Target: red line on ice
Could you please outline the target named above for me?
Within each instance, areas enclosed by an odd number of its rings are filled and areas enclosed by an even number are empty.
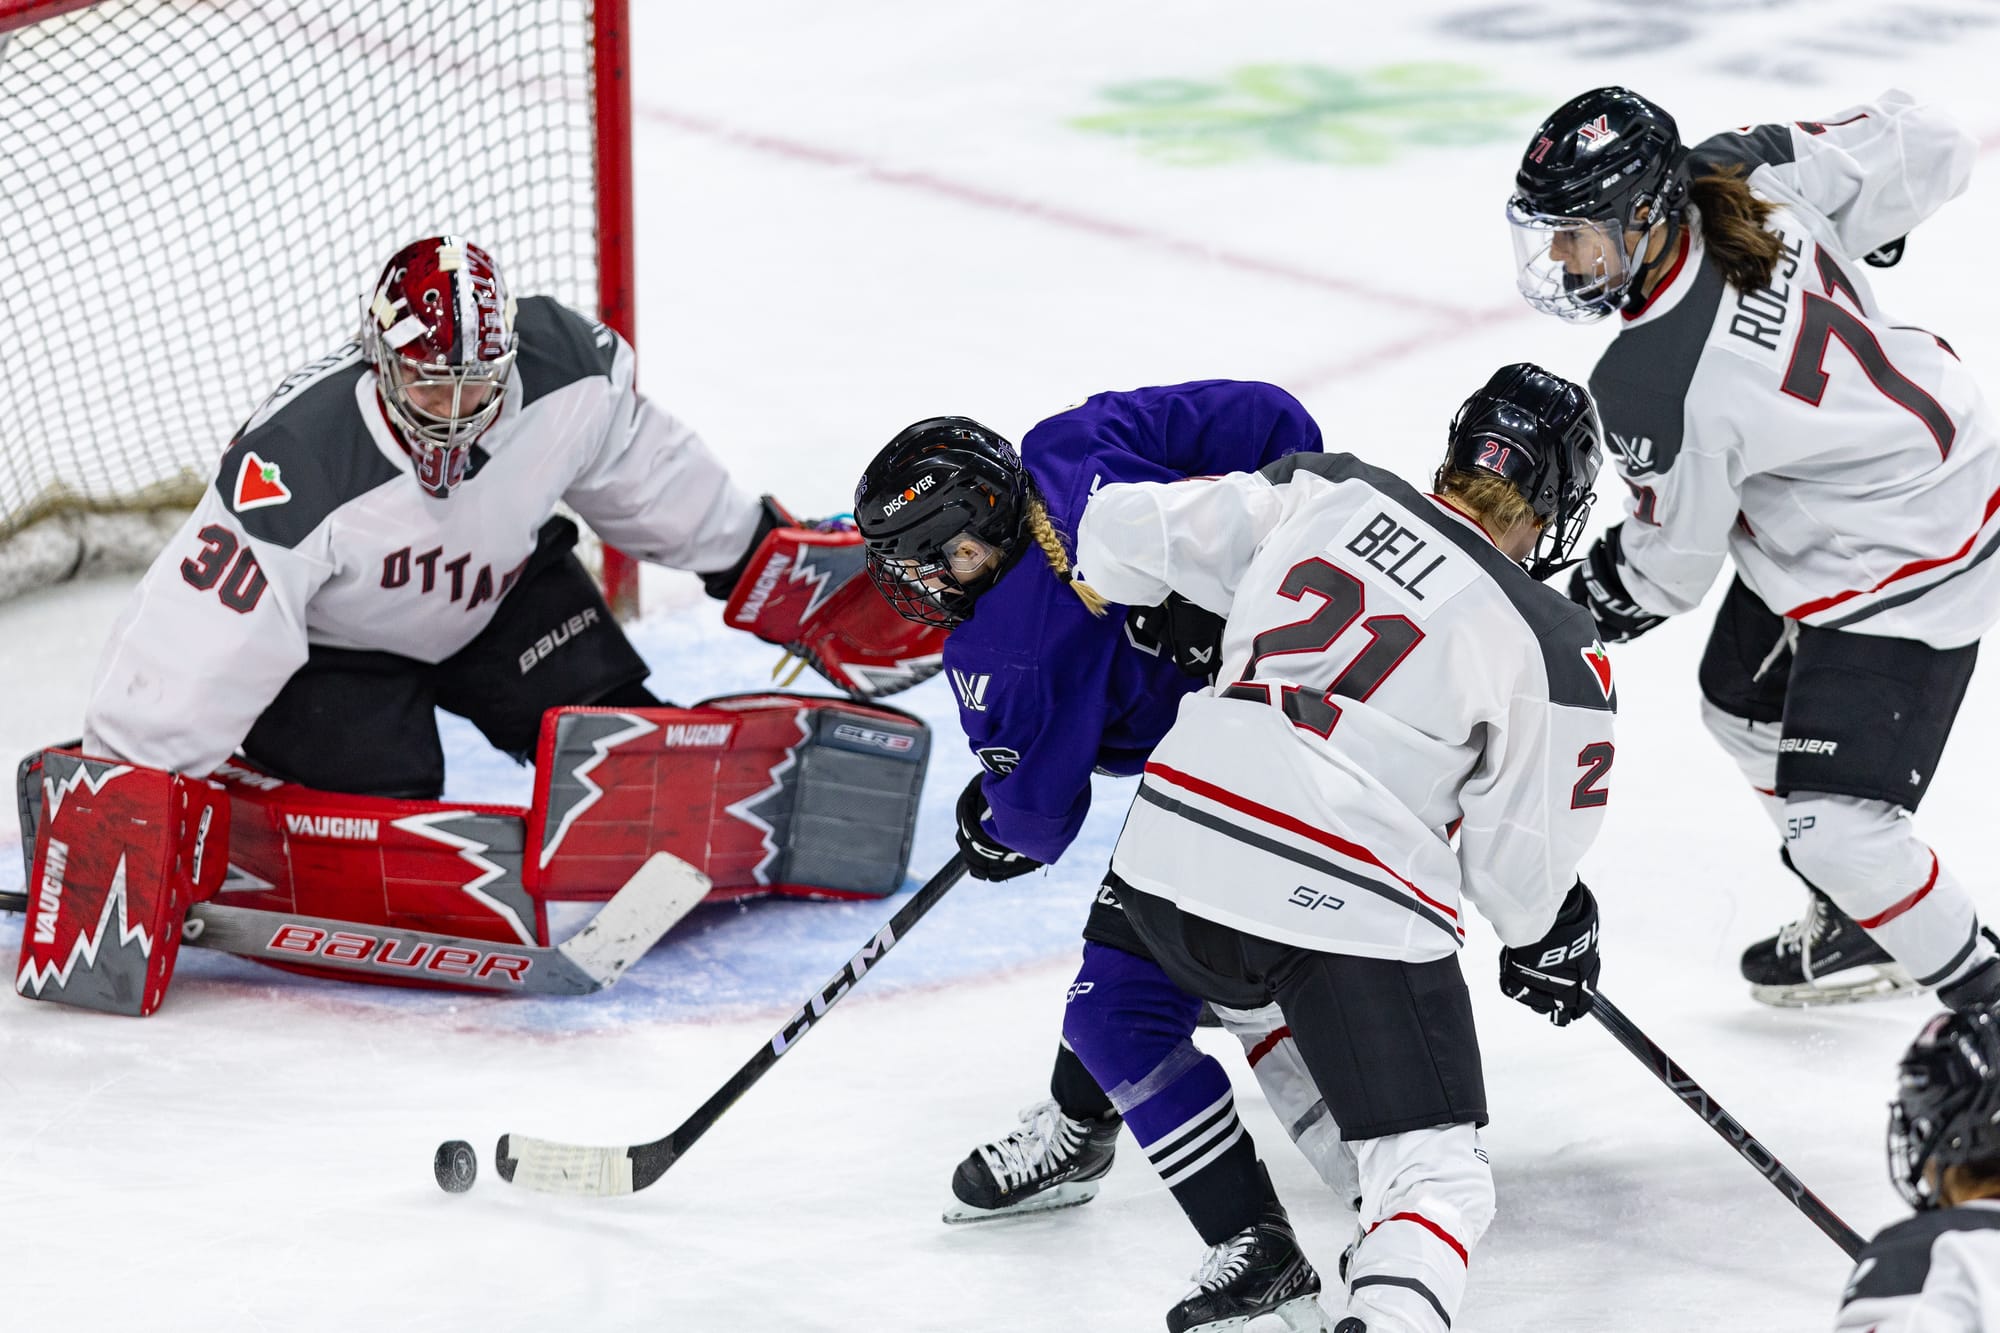
[[[1369,286],[1281,261],[1226,250],[1120,220],[1096,216],[1045,202],[943,177],[924,170],[893,167],[850,152],[728,125],[707,117],[658,106],[634,106],[635,116],[692,134],[791,160],[855,171],[873,181],[925,193],[991,211],[1032,218],[1065,229],[1128,242],[1178,256],[1455,321],[1482,320],[1482,313]]]

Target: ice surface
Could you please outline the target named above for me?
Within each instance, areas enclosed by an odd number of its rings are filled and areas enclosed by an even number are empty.
[[[1951,0],[1905,12],[1853,0],[1664,7],[1149,3],[847,4],[638,5],[641,377],[651,392],[699,426],[746,480],[810,514],[840,509],[864,457],[909,419],[963,411],[1011,433],[1095,390],[1222,374],[1292,386],[1342,447],[1421,478],[1456,402],[1500,362],[1526,358],[1581,376],[1608,334],[1535,318],[1512,294],[1500,208],[1514,155],[1543,110],[1586,85],[1621,80],[1671,104],[1691,138],[1745,121],[1824,116],[1894,83],[1955,106],[1981,136],[2000,131],[1989,93],[2000,11]],[[508,1190],[487,1167],[471,1195],[442,1195],[428,1169],[437,1142],[464,1136],[486,1153],[502,1130],[605,1143],[656,1137],[701,1103],[894,906],[763,903],[699,911],[612,991],[595,999],[510,1003],[307,981],[191,950],[162,1011],[133,1023],[0,997],[0,1197],[11,1232],[0,1327],[102,1329],[1157,1329],[1200,1245],[1132,1145],[1089,1207],[1016,1223],[947,1230],[937,1219],[954,1162],[1042,1093],[1079,926],[1130,784],[1106,783],[1087,831],[1059,869],[1002,886],[963,885],[657,1187],[621,1202],[556,1201]],[[1930,1010],[1922,1000],[1801,1014],[1755,1006],[1735,976],[1735,953],[1797,910],[1770,831],[1699,726],[1693,675],[1706,624],[1697,614],[1614,652],[1624,709],[1609,821],[1584,870],[1604,905],[1606,991],[1853,1225],[1870,1232],[1900,1211],[1881,1170],[1881,1119],[1893,1058]],[[1461,1330],[1814,1330],[1829,1327],[1844,1259],[1594,1024],[1555,1032],[1495,992],[1491,934],[1474,925],[1465,958],[1484,1039],[1501,1215],[1475,1257]],[[74,735],[92,660],[130,584],[65,587],[0,609],[0,753]],[[1877,291],[1905,319],[1941,330],[1975,366],[2000,354],[1971,272],[2000,205],[1989,160],[1968,194],[1923,229]],[[686,578],[652,573],[638,641],[672,699],[763,686],[773,653],[728,633]],[[1995,693],[1976,681],[1921,825],[1993,914],[1984,753],[2000,729]],[[1315,1259],[1330,1270],[1352,1223],[1288,1146],[1233,1055],[1248,1121]],[[950,801],[971,770],[941,683],[902,696],[939,734],[913,869],[923,875],[950,852]],[[454,795],[524,799],[526,775],[449,728]],[[17,847],[0,843],[0,887],[19,884]],[[0,958],[12,958],[20,926],[0,920]]]

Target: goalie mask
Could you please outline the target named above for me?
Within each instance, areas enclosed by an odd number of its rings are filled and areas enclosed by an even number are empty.
[[[456,235],[426,238],[401,249],[384,267],[362,321],[361,340],[365,355],[376,371],[380,402],[400,444],[412,458],[418,482],[431,495],[443,498],[465,479],[472,445],[499,415],[516,352],[515,305],[490,254]]]
[[[1582,94],[1556,110],[1537,130],[1521,160],[1507,214],[1514,245],[1519,290],[1533,308],[1576,323],[1599,319],[1629,303],[1634,290],[1657,261],[1645,257],[1658,229],[1677,226],[1688,188],[1687,156],[1673,119],[1663,108],[1622,87],[1604,87]]]
[[[1948,1166],[1972,1165],[2000,1171],[2000,1016],[1987,1009],[1937,1015],[1919,1034],[1900,1062],[1896,1096],[1890,1105],[1887,1148],[1891,1181],[1909,1205],[1922,1210],[1940,1206],[1936,1175]]]
[[[1492,473],[1514,484],[1542,525],[1525,568],[1536,579],[1546,578],[1569,562],[1594,502],[1594,485],[1604,454],[1603,432],[1595,405],[1587,389],[1526,362],[1502,367],[1460,407],[1451,424],[1447,458],[1439,470],[1439,486],[1446,470]]]
[[[857,487],[853,513],[866,545],[867,569],[877,588],[902,617],[913,622],[949,628],[965,621],[978,597],[1024,548],[1026,510],[1032,495],[1032,485],[1013,444],[983,425],[963,416],[921,420],[903,430],[872,460]]]

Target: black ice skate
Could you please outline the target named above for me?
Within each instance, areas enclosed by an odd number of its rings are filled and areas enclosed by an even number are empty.
[[[1194,1278],[1196,1288],[1166,1314],[1168,1333],[1214,1333],[1241,1328],[1253,1318],[1276,1313],[1295,1333],[1328,1333],[1330,1325],[1316,1298],[1322,1282],[1299,1248],[1286,1213],[1277,1202],[1269,1202],[1256,1223],[1209,1250]]]
[[[1755,999],[1774,1006],[1797,1007],[1861,1001],[1917,992],[1922,989],[1904,968],[1822,892],[1813,887],[1805,914],[1773,937],[1751,945],[1742,956],[1741,969]]]
[[[1027,1108],[1020,1114],[1021,1127],[1005,1137],[976,1148],[955,1170],[951,1186],[957,1201],[942,1216],[946,1223],[965,1223],[1076,1206],[1092,1199],[1112,1165],[1121,1119],[1115,1115],[1093,1121],[1068,1118],[1052,1099]]]

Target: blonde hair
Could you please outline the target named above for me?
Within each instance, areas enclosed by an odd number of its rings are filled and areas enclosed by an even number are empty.
[[[1435,479],[1435,486],[1439,497],[1453,497],[1494,535],[1506,534],[1522,522],[1539,529],[1543,521],[1534,512],[1528,500],[1514,483],[1494,473],[1454,469],[1447,464],[1439,469]]]
[[[1960,1203],[1979,1198],[2000,1199],[2000,1159],[1988,1158],[1977,1162],[1956,1164],[1943,1168],[1939,1175],[1940,1193],[1947,1191]]]
[[[1025,524],[1027,533],[1040,549],[1055,575],[1071,588],[1095,617],[1105,615],[1109,604],[1107,599],[1095,589],[1073,577],[1068,551],[1043,502],[1038,498],[1032,498],[1027,502]]]
[[[1689,187],[1689,199],[1699,213],[1704,244],[1729,284],[1742,293],[1769,287],[1783,252],[1783,240],[1766,226],[1775,206],[1753,194],[1738,165],[1693,180]]]

